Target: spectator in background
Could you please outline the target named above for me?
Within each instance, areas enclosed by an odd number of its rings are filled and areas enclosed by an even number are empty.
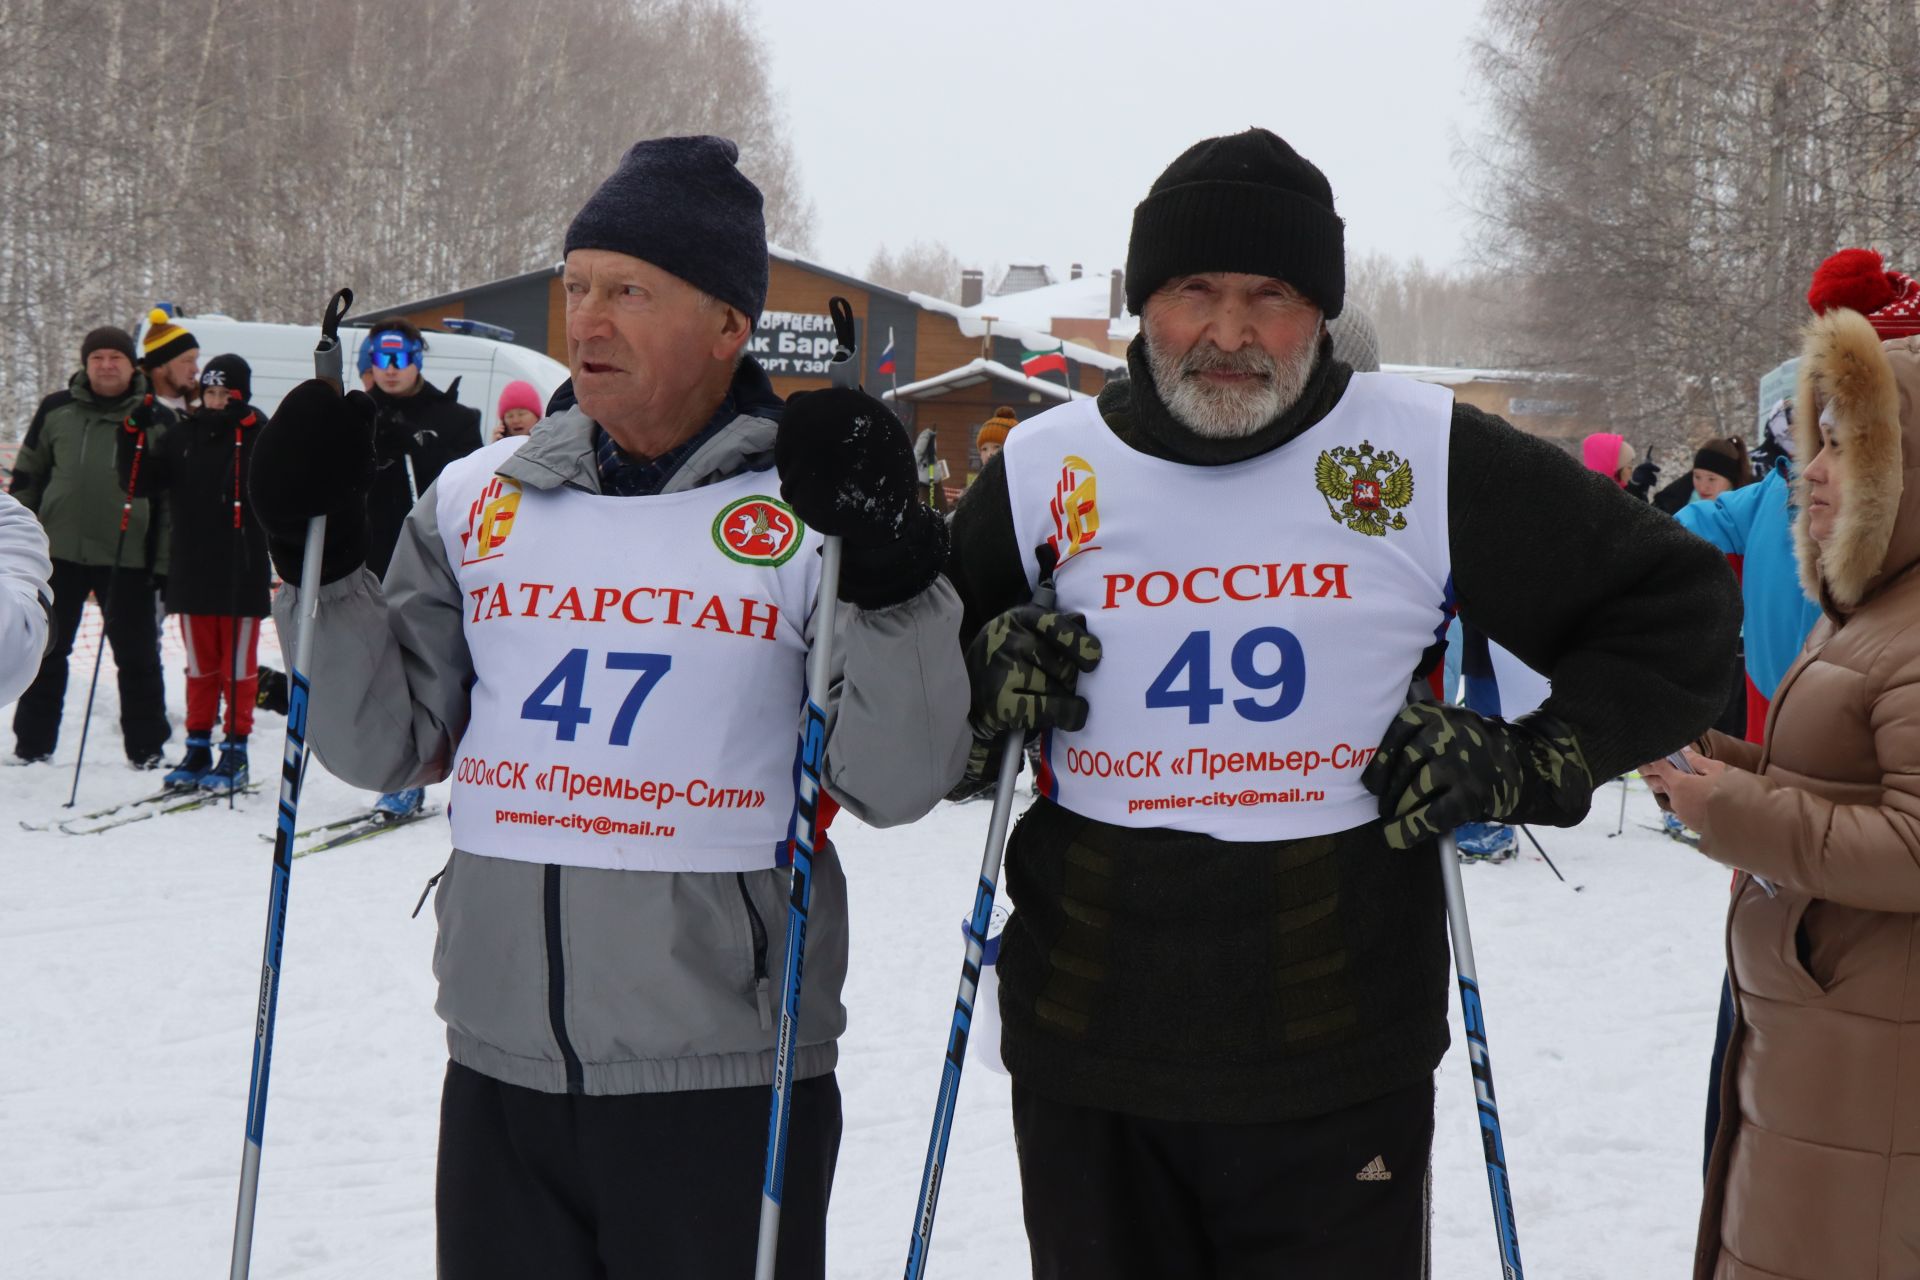
[[[0,707],[13,702],[35,677],[45,653],[52,619],[51,565],[46,535],[33,514],[11,496],[0,493]]]
[[[1701,835],[1700,852],[1738,871],[1726,934],[1737,1019],[1718,1083],[1722,1120],[1711,1151],[1697,1243],[1695,1276],[1763,1275],[1788,1280],[1847,1280],[1920,1275],[1919,1134],[1910,1120],[1916,1047],[1920,1041],[1920,877],[1914,853],[1920,821],[1920,563],[1920,487],[1905,480],[1920,453],[1920,336],[1883,340],[1864,316],[1844,307],[1824,313],[1808,328],[1794,418],[1797,455],[1806,460],[1794,535],[1802,581],[1821,601],[1823,616],[1777,692],[1765,747],[1710,733],[1686,774],[1663,761],[1641,766],[1657,794]]]
[[[482,446],[481,413],[458,402],[458,378],[443,391],[424,378],[425,337],[405,319],[376,322],[366,339],[374,385],[370,393],[376,407],[375,447],[379,465],[367,495],[366,557],[369,569],[384,577],[409,512],[445,466]],[[420,809],[424,799],[424,788],[410,788],[380,796],[374,809],[394,817],[406,817]]]
[[[526,436],[543,416],[542,401],[536,389],[525,380],[514,380],[503,389],[497,405],[498,421],[492,439],[496,441],[509,436]]]
[[[1636,455],[1633,446],[1617,433],[1599,432],[1588,435],[1582,443],[1582,460],[1587,469],[1606,476],[1623,489],[1628,488],[1632,477]]]
[[[117,462],[123,484],[133,483],[136,496],[167,495],[171,527],[166,605],[179,619],[187,656],[186,754],[164,780],[168,788],[232,791],[248,785],[248,745],[258,684],[257,653],[259,621],[268,614],[270,570],[264,540],[244,486],[256,437],[264,421],[250,406],[250,366],[238,355],[215,356],[201,375],[201,404],[150,446],[134,482],[132,433],[122,431]],[[223,694],[226,700],[225,737],[217,764],[212,757],[212,735]]]
[[[1010,431],[1018,425],[1018,421],[1010,407],[1000,406],[995,409],[994,413],[976,432],[976,449],[982,470],[1002,448]]]
[[[1711,438],[1696,451],[1693,462],[1692,478],[1695,501],[1710,500],[1751,483],[1754,478],[1745,442],[1737,437]]]
[[[177,417],[188,411],[192,398],[198,394],[198,339],[163,310],[156,308],[148,314],[148,326],[141,340],[141,365],[151,383],[155,398]]]
[[[152,402],[147,376],[135,368],[133,340],[122,330],[108,326],[90,331],[82,342],[83,369],[40,405],[16,459],[12,494],[38,515],[49,540],[55,635],[34,681],[20,699],[14,716],[15,754],[24,762],[49,760],[57,743],[68,676],[68,660],[89,594],[100,599],[117,670],[124,748],[135,768],[158,768],[169,730],[153,605],[153,577],[165,573],[164,511],[142,497],[129,502],[115,471],[117,435],[129,420],[149,431],[151,443],[162,436],[173,415]]]

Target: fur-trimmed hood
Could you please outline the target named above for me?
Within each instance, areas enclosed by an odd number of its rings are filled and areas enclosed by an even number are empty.
[[[1810,537],[1805,479],[1795,480],[1797,514],[1793,532],[1802,585],[1830,614],[1849,615],[1880,586],[1920,560],[1920,449],[1920,338],[1895,339],[1883,343],[1861,314],[1840,307],[1817,318],[1806,328],[1792,428],[1802,471],[1821,449],[1819,416],[1831,408],[1836,449],[1830,460],[1842,498],[1834,532],[1823,547]]]

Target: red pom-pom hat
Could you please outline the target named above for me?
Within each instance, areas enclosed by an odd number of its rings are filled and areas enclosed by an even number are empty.
[[[1850,248],[1836,252],[1817,267],[1807,294],[1808,305],[1819,314],[1839,307],[1860,312],[1883,340],[1920,334],[1920,283],[1903,273],[1886,269],[1881,254],[1868,249]]]

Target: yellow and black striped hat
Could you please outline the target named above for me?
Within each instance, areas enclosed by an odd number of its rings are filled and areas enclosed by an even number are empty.
[[[182,354],[199,346],[198,340],[184,326],[177,324],[163,309],[155,308],[148,315],[149,326],[141,341],[141,366],[150,370],[165,364]]]

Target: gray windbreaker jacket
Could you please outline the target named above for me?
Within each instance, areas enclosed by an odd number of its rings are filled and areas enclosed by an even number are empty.
[[[505,1082],[549,1092],[618,1094],[769,1085],[785,959],[787,871],[680,873],[563,867],[480,856],[455,849],[435,893],[437,1003],[454,1061]],[[474,675],[464,629],[465,605],[444,552],[432,486],[411,511],[383,584],[366,569],[320,588],[308,738],[327,770],[355,785],[386,791],[445,779],[458,757]],[[912,822],[930,809],[962,775],[966,758],[968,688],[958,641],[959,600],[944,576],[911,601],[877,612],[839,605],[825,778],[830,794],[863,820],[881,826]],[[848,955],[845,878],[832,847],[815,856],[796,1071],[803,1078],[832,1071],[846,1015],[840,999]],[[589,418],[575,407],[544,420],[496,472],[528,488],[600,491]],[[695,452],[666,487],[681,492],[772,465],[775,423],[741,416]],[[294,591],[282,590],[274,608],[283,636],[293,636]],[[769,732],[795,733],[797,722],[769,727]]]

